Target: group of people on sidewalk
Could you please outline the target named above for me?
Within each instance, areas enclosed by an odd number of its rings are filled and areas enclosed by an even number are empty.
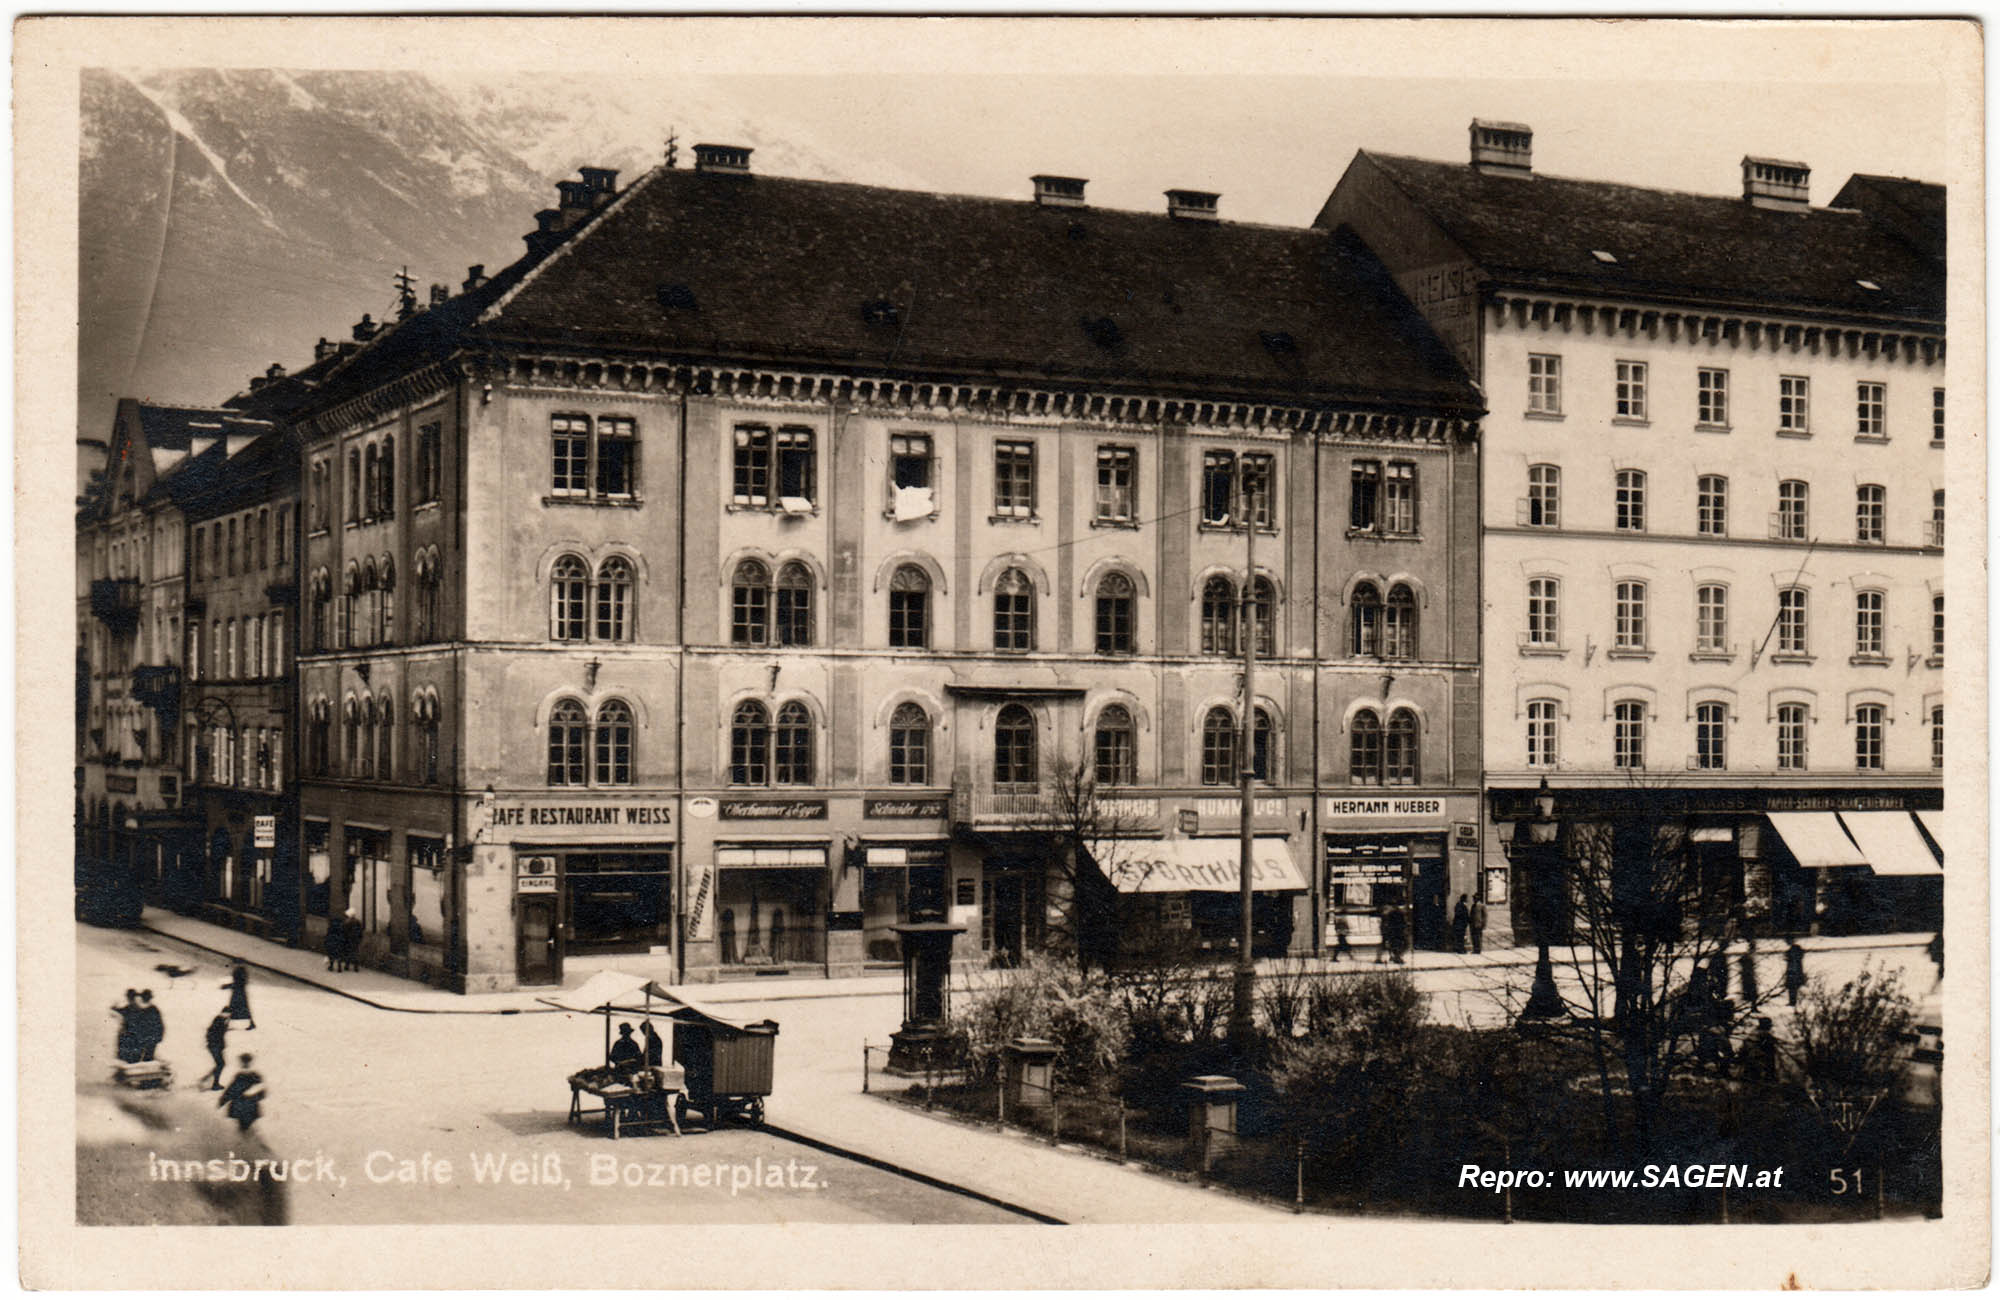
[[[256,1028],[248,996],[249,970],[240,958],[234,962],[229,980],[220,987],[229,991],[229,1002],[207,1025],[204,1043],[213,1063],[211,1069],[198,1080],[197,1087],[225,1094],[217,1102],[246,1132],[261,1115],[262,1077],[251,1069],[252,1057],[247,1052],[239,1057],[239,1071],[226,1088],[221,1077],[226,1070],[227,1035],[235,1022],[241,1019],[250,1031]],[[153,1062],[167,1031],[164,1013],[153,1002],[153,991],[126,989],[125,1002],[110,1009],[120,1018],[115,1053],[121,1063]]]
[[[355,959],[360,949],[363,936],[363,924],[354,910],[349,908],[342,917],[329,924],[325,939],[325,950],[327,957],[327,969],[333,971],[352,971],[360,969]]]

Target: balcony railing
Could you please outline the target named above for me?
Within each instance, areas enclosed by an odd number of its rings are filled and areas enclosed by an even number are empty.
[[[91,610],[94,617],[114,627],[126,627],[135,624],[139,616],[141,600],[141,583],[135,578],[93,579],[90,590]]]
[[[955,824],[972,827],[1009,828],[1027,828],[1047,825],[1051,823],[1053,804],[1050,791],[1026,787],[977,788],[962,786],[954,788],[951,800],[951,817]]]

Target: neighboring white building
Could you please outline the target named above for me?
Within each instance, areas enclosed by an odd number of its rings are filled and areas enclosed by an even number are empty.
[[[1483,386],[1489,410],[1482,434],[1483,728],[1488,804],[1487,865],[1505,863],[1500,825],[1530,814],[1528,794],[1547,781],[1558,820],[1645,824],[1661,815],[1683,821],[1702,856],[1772,929],[1935,924],[1938,863],[1911,813],[1941,807],[1945,385],[1943,187],[1858,175],[1824,208],[1810,207],[1806,166],[1746,157],[1742,197],[1703,196],[1535,175],[1527,127],[1475,121],[1466,165],[1359,153],[1319,217],[1322,227],[1350,226],[1373,248]]]

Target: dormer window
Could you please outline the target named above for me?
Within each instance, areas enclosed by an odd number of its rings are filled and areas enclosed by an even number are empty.
[[[1592,249],[1592,256],[1601,263],[1608,264],[1615,264],[1619,261],[1615,254],[1601,249]]]

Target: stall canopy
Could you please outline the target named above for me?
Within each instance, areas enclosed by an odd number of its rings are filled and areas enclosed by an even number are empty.
[[[1792,813],[1767,813],[1768,820],[1801,867],[1820,869],[1868,865],[1868,858],[1854,844],[1842,828],[1838,815],[1832,812]]]
[[[1238,839],[1121,840],[1103,847],[1101,867],[1117,889],[1125,893],[1219,891],[1234,891],[1239,888],[1240,852]],[[1256,838],[1252,858],[1252,886],[1255,891],[1304,891],[1310,886],[1293,859],[1288,842],[1280,837]]]
[[[750,1022],[720,1012],[694,999],[680,988],[662,985],[644,976],[629,972],[605,969],[596,971],[579,987],[536,999],[560,1010],[593,1014],[673,1014],[684,1010],[705,1019],[731,1028],[744,1029]]]
[[[1909,813],[1898,811],[1840,812],[1841,820],[1867,857],[1874,872],[1881,876],[1909,876],[1942,875],[1942,867],[1922,837]]]

